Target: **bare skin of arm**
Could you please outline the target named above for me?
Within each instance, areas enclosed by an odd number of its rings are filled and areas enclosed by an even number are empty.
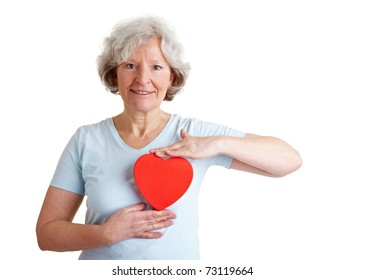
[[[243,137],[218,136],[198,137],[194,137],[181,130],[181,136],[182,140],[172,145],[151,150],[150,152],[162,157],[183,157],[195,159],[200,159],[214,156],[219,154],[223,154],[233,157],[231,168],[235,169],[272,177],[282,177],[296,170],[302,165],[302,161],[298,152],[285,142],[278,138],[267,136],[260,136],[252,134],[247,134]]]
[[[159,229],[171,226],[176,215],[168,210],[159,211],[151,210],[143,210],[147,206],[143,203],[137,204],[118,210],[109,218],[107,222],[101,225],[75,224],[72,221],[83,200],[83,196],[64,190],[50,186],[47,192],[37,223],[36,230],[39,247],[43,250],[60,251],[74,251],[94,248],[112,244],[118,241],[125,240],[131,238],[160,238],[163,234],[159,232],[151,232],[151,230]]]

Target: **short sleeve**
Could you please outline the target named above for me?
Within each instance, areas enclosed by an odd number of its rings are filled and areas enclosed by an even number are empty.
[[[61,155],[52,179],[50,185],[56,187],[63,189],[82,195],[84,195],[85,191],[84,187],[85,183],[83,179],[81,165],[80,161],[82,151],[80,145],[82,138],[81,128],[79,128],[69,141]]]
[[[225,136],[240,137],[244,137],[245,133],[229,127],[222,125],[208,122],[204,122],[197,119],[191,119],[187,129],[187,132],[193,136]],[[230,168],[233,159],[232,157],[220,154],[211,158],[210,165],[216,165],[221,166],[226,168]]]

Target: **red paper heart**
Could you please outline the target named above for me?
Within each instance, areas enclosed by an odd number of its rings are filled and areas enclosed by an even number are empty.
[[[137,159],[134,168],[134,176],[136,184],[145,199],[157,210],[163,210],[177,201],[186,192],[190,185],[193,177],[193,170],[191,165],[188,160],[178,157],[173,157],[165,160],[153,154],[146,154]]]

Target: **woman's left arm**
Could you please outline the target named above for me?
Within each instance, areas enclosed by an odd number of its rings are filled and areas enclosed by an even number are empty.
[[[200,159],[214,156],[220,154],[231,156],[233,159],[231,166],[234,169],[258,174],[273,177],[282,177],[296,170],[302,165],[302,161],[298,152],[288,144],[282,140],[278,138],[267,136],[262,136],[251,134],[247,134],[243,137],[221,136],[195,137],[189,135],[183,130],[181,130],[181,136],[182,140],[169,146],[151,150],[150,152],[162,157],[182,157],[196,159]]]
[[[300,154],[288,144],[281,139],[269,136],[262,136],[251,134],[246,134],[245,137],[229,137],[225,140],[220,140],[227,143],[223,143],[225,154],[233,157],[231,168],[273,177],[281,177],[290,174],[302,166],[302,160]]]

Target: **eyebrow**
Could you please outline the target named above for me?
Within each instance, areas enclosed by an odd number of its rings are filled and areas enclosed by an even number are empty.
[[[169,65],[167,64],[169,63],[165,60],[162,60],[156,59],[155,60],[151,60],[152,63],[165,64]]]
[[[165,66],[171,67],[169,63],[165,60],[155,59],[153,59],[149,62],[153,65],[157,64],[162,65],[167,65]],[[118,63],[118,67],[120,65],[131,63],[138,65],[139,64],[135,61],[137,60],[131,59],[127,59],[127,60],[119,64]]]
[[[150,62],[155,63],[164,63],[168,64],[168,62],[164,59],[154,59],[150,60]],[[134,58],[131,58],[127,59],[123,62],[121,63],[126,63],[131,62],[136,63],[136,60],[132,59]]]

